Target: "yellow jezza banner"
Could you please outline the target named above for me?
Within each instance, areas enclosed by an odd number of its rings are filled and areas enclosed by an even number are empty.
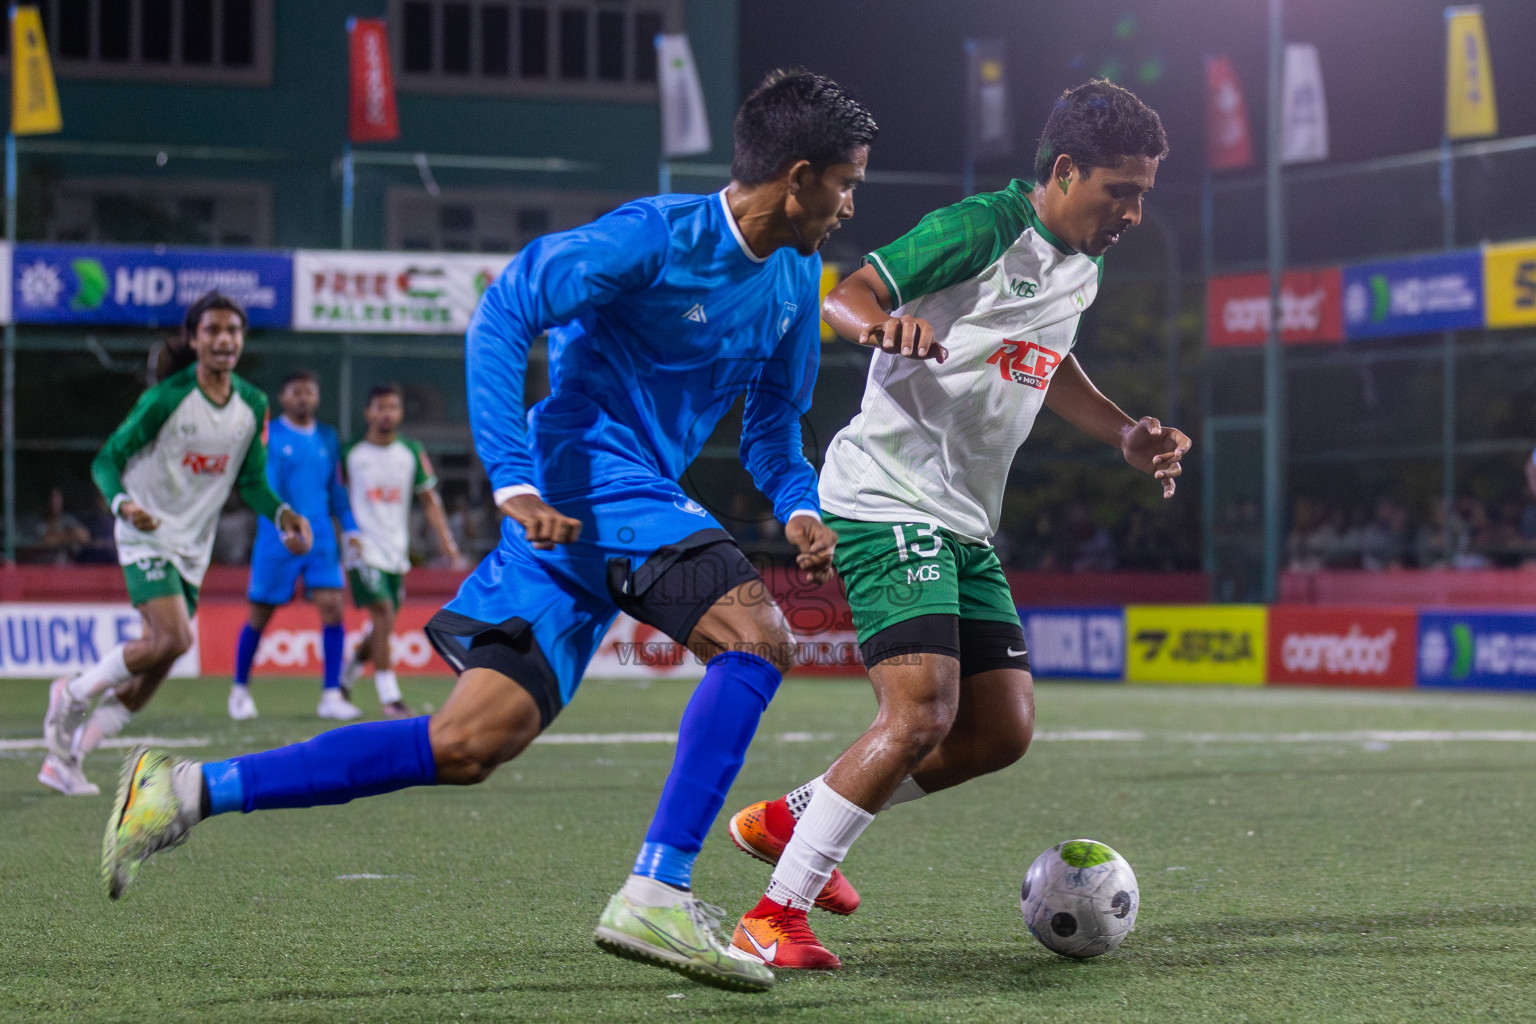
[[[1484,246],[1485,318],[1488,327],[1515,327],[1536,325],[1536,242],[1526,241]]]
[[[1267,614],[1266,607],[1237,605],[1209,606],[1191,605],[1187,606],[1128,606],[1125,611],[1126,633],[1126,677],[1128,682],[1245,684],[1256,685],[1265,682]]]
[[[1449,140],[1497,135],[1498,126],[1492,73],[1482,11],[1480,6],[1446,7],[1447,38],[1445,135]]]
[[[12,106],[11,131],[17,135],[32,135],[59,132],[63,128],[60,105],[38,8],[34,6],[10,7],[12,68]]]

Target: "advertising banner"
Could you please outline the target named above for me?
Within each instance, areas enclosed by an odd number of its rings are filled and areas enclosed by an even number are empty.
[[[1336,343],[1344,341],[1342,269],[1337,266],[1312,270],[1291,270],[1283,273],[1281,285],[1281,340],[1286,344]],[[1263,273],[1212,277],[1207,286],[1207,339],[1211,347],[1262,346],[1269,330],[1270,312],[1269,276]]]
[[[1516,327],[1536,325],[1536,242],[1526,241],[1485,246],[1483,250],[1486,317],[1488,327]]]
[[[398,116],[388,47],[386,23],[383,19],[351,18],[347,23],[349,42],[349,140],[356,143],[388,141],[399,136]]]
[[[131,606],[125,604],[88,604],[0,603],[0,678],[52,678],[81,671],[95,663],[116,644],[139,637],[142,627],[141,617]],[[199,648],[195,641],[193,648],[176,661],[170,675],[174,677],[195,677],[200,673]]]
[[[1536,689],[1536,612],[1462,612],[1422,612],[1419,621],[1418,656],[1420,686],[1513,689]]]
[[[662,128],[662,152],[664,158],[707,153],[712,147],[705,101],[687,34],[659,34],[654,37],[657,59]]]
[[[323,670],[322,627],[314,607],[299,603],[278,607],[264,632],[253,665],[253,674],[312,675],[319,679]],[[405,675],[452,675],[452,669],[436,655],[426,637],[423,627],[440,606],[436,603],[406,601],[398,613],[392,643],[397,673]],[[198,614],[203,670],[212,675],[232,675],[238,636],[248,616],[246,604],[230,602],[204,602]],[[347,608],[345,623],[346,630],[345,649],[349,655],[368,628],[367,611]]]
[[[1413,609],[1316,607],[1279,605],[1270,608],[1268,618],[1268,682],[1276,683],[1350,686],[1410,687],[1414,685],[1418,617]]]
[[[1009,155],[1013,150],[1012,121],[1008,110],[1005,55],[1006,41],[1002,38],[966,39],[965,46],[968,67],[967,78],[968,150],[970,158],[983,158]]]
[[[1057,678],[1121,680],[1125,673],[1125,618],[1121,608],[1052,608],[1022,607],[1018,609],[1026,638],[1032,672],[1035,678]]]
[[[1232,60],[1225,56],[1206,56],[1207,104],[1207,167],[1213,171],[1245,168],[1254,162],[1245,99]]]
[[[1466,250],[1446,254],[1350,266],[1344,269],[1344,302],[1346,335],[1350,340],[1396,336],[1483,327],[1484,317],[1483,290],[1483,254],[1478,250]]]
[[[1126,607],[1126,681],[1182,684],[1201,683],[1262,685],[1266,667],[1266,607],[1253,605],[1207,605],[1173,606],[1134,605]]]
[[[19,244],[14,250],[11,273],[13,310],[17,323],[108,324],[167,328],[179,326],[187,308],[208,291],[218,290],[241,303],[246,308],[252,328],[287,328],[291,318],[292,263],[286,253],[255,251]]]
[[[297,250],[292,257],[293,330],[408,334],[463,333],[483,293],[513,257],[508,254],[392,253],[343,251]]]
[[[1498,122],[1488,43],[1481,7],[1476,5],[1446,7],[1445,12],[1447,33],[1446,70],[1445,136],[1451,140],[1498,135]]]

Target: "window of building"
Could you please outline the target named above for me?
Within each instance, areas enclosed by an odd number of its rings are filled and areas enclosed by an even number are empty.
[[[568,96],[575,98],[648,100],[655,98],[656,68],[653,37],[681,26],[681,0],[391,0],[389,16],[398,63],[401,87],[406,90]]]
[[[515,252],[543,234],[579,226],[626,202],[631,196],[617,194],[540,190],[444,189],[435,198],[417,188],[395,187],[388,194],[388,243],[391,249],[472,252]]]
[[[45,238],[51,241],[98,242],[132,244],[179,244],[236,247],[262,247],[271,245],[271,195],[267,184],[254,182],[185,180],[150,180],[130,178],[79,178],[62,180],[54,189],[51,210],[45,221]]]
[[[139,79],[230,84],[269,85],[272,78],[273,0],[46,0],[39,5],[45,35],[50,42],[57,72],[61,77]],[[8,56],[9,33],[0,32],[0,55]]]

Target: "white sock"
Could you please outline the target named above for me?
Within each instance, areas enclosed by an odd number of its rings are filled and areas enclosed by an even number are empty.
[[[873,819],[874,815],[854,805],[829,785],[819,785],[799,821],[775,869],[766,894],[771,901],[808,910],[826,884],[834,868],[843,861],[853,843]]]
[[[670,907],[691,898],[690,893],[653,878],[636,874],[630,874],[621,890],[633,903],[646,907]]]
[[[109,692],[100,702],[76,735],[73,745],[74,756],[78,760],[98,747],[104,739],[118,735],[132,718],[133,713],[122,704],[114,692]]]
[[[172,767],[172,788],[180,806],[178,818],[184,826],[189,828],[202,820],[204,816],[201,810],[203,782],[202,763],[195,761],[181,761]]]
[[[904,778],[890,797],[882,806],[882,811],[895,805],[916,800],[928,795],[910,774]]]
[[[69,681],[66,685],[70,695],[79,701],[89,700],[105,691],[129,680],[133,674],[126,665],[124,658],[125,644],[117,644],[97,663]]]
[[[826,776],[822,775],[808,782],[787,794],[785,798],[790,813],[797,819],[802,816],[816,790]]]
[[[387,705],[403,700],[395,672],[391,669],[380,669],[375,672],[374,679],[380,705]]]

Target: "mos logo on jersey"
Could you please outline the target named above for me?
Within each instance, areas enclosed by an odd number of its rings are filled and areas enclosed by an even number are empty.
[[[1046,388],[1051,373],[1061,361],[1061,355],[1034,342],[1005,341],[1003,345],[985,361],[990,365],[997,365],[1002,379],[1042,390]]]
[[[229,454],[210,455],[189,452],[185,454],[181,464],[183,468],[188,469],[194,476],[207,475],[222,475],[227,472],[230,459]]]

